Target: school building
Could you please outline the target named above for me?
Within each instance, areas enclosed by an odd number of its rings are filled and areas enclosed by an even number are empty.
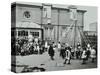
[[[77,40],[80,40],[77,42],[81,42],[81,38],[78,32],[76,35],[74,35],[74,32],[75,31],[71,31],[68,33],[73,32],[72,34],[70,34],[71,37],[68,38],[66,33],[67,33],[68,28],[70,27],[73,22],[70,18],[70,12],[71,12],[68,6],[64,5],[66,6],[62,5],[52,4],[37,3],[15,2],[16,3],[12,3],[11,8],[11,15],[12,19],[11,20],[12,36],[16,36],[16,38],[27,37],[31,34],[32,35],[34,36],[32,37],[37,37],[43,40],[53,41],[57,42],[56,41],[64,42],[68,41],[71,42],[72,40],[69,41],[68,39],[73,39],[74,37],[72,36],[76,36],[76,37],[78,36]],[[75,8],[77,13],[77,21],[76,25],[78,26],[81,31],[83,31],[84,25],[84,12],[85,14],[86,10],[81,10],[77,8],[79,7]]]

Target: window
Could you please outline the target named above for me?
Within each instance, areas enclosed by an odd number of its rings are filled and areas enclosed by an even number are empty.
[[[29,11],[25,11],[24,14],[25,18],[30,18],[31,16],[30,12]]]
[[[28,31],[18,31],[18,36],[28,36]]]
[[[34,37],[39,37],[39,32],[30,32],[33,36]]]
[[[48,30],[48,27],[45,27],[45,30]]]

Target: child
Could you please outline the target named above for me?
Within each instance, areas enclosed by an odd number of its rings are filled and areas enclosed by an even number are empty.
[[[48,52],[49,56],[50,56],[51,60],[54,60],[54,50],[52,46],[50,45]]]
[[[94,59],[96,58],[96,52],[94,48],[92,48],[91,51],[90,56],[92,60],[92,63],[94,63]]]
[[[86,50],[87,49],[83,48],[82,57],[81,57],[83,61],[82,64],[86,64],[86,59],[87,57]]]
[[[66,52],[65,50],[66,55],[64,63],[65,65],[67,61],[67,64],[70,64],[71,54],[71,48],[69,47],[67,47],[65,48]]]

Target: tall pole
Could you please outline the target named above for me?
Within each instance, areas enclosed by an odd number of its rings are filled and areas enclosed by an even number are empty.
[[[76,38],[77,34],[76,36],[76,30],[77,20],[75,20],[74,32],[74,49],[76,45]]]
[[[71,5],[70,7],[69,5],[70,14],[70,18],[74,23],[74,47],[75,49],[76,41],[76,31],[77,19],[77,7],[73,5]]]
[[[60,12],[58,8],[58,23],[57,32],[58,30],[57,35],[57,41],[59,41],[59,13],[60,15],[59,11]]]

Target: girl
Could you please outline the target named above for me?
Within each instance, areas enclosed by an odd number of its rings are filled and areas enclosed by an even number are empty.
[[[82,57],[81,57],[83,61],[82,60],[82,64],[86,64],[87,53],[86,52],[86,48],[83,48]]]

